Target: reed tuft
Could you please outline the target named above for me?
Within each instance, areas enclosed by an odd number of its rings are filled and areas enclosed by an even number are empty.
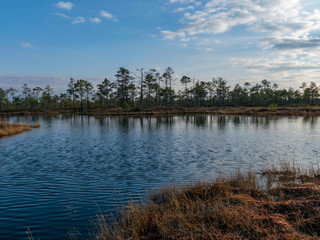
[[[117,217],[109,220],[101,214],[98,221],[94,239],[115,239],[119,240],[124,239],[219,239],[224,240],[235,239],[239,240],[250,239],[320,239],[320,171],[314,169],[306,171],[289,164],[285,164],[278,168],[263,169],[259,174],[249,173],[239,173],[229,178],[223,178],[210,182],[199,182],[178,188],[174,186],[164,188],[149,194],[148,200],[143,203],[131,203],[119,210]]]
[[[0,137],[2,137],[16,134],[21,133],[25,131],[29,131],[33,128],[39,128],[40,126],[39,122],[33,125],[20,123],[13,123],[13,124],[6,122],[0,122]]]

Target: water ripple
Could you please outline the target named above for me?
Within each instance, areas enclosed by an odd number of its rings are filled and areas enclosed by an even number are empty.
[[[91,225],[90,221],[94,221],[99,207],[104,213],[109,214],[120,204],[129,201],[140,201],[148,190],[174,183],[179,184],[202,179],[207,179],[235,171],[239,169],[260,168],[268,163],[283,160],[293,160],[307,166],[318,163],[320,144],[320,127],[315,119],[293,118],[216,117],[212,116],[141,118],[105,118],[97,119],[85,116],[47,116],[36,119],[29,117],[14,117],[2,120],[29,122],[40,121],[41,128],[20,135],[0,139],[0,239],[26,239],[25,231],[29,226],[35,239],[68,239],[68,231],[76,229],[85,240]]]

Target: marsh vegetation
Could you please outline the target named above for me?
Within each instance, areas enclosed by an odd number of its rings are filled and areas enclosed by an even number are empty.
[[[0,122],[0,137],[2,137],[16,134],[21,133],[25,131],[29,131],[33,128],[39,128],[40,126],[40,124],[39,123],[33,124],[15,123],[4,122]]]
[[[238,173],[230,177],[224,176],[211,182],[199,182],[181,187],[172,186],[151,193],[147,201],[143,203],[132,203],[122,208],[112,223],[101,214],[95,235],[95,239],[215,239],[223,240],[230,239],[288,239],[319,239],[320,233],[319,221],[320,205],[320,171],[312,169],[308,171],[304,171],[289,164],[283,164],[281,168],[274,168],[264,169],[257,174],[251,173]]]

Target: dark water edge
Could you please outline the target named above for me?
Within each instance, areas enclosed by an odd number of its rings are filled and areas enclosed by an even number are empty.
[[[35,239],[67,239],[69,229],[75,232],[79,239],[87,238],[99,207],[106,215],[114,212],[119,203],[124,203],[132,199],[136,201],[143,199],[146,190],[174,183],[180,184],[201,179],[211,179],[223,174],[229,174],[237,170],[258,169],[268,164],[291,160],[306,166],[317,166],[319,158],[320,144],[320,129],[318,117],[248,117],[214,116],[207,115],[199,116],[153,117],[146,118],[106,117],[98,118],[87,116],[57,115],[59,116],[45,116],[1,117],[2,121],[34,123],[40,122],[41,128],[15,136],[7,137],[0,140],[0,239],[26,239],[25,231],[29,226]]]

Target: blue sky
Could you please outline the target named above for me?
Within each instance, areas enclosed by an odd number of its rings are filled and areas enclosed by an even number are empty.
[[[134,72],[138,68],[156,68],[163,72],[168,66],[172,67],[178,80],[184,75],[209,82],[213,77],[222,76],[232,85],[248,81],[255,83],[265,79],[277,83],[282,87],[292,86],[296,88],[304,81],[319,83],[320,71],[320,10],[320,3],[316,0],[156,0],[75,0],[65,1],[43,0],[1,0],[0,5],[0,87],[5,88],[12,86],[18,88],[25,82],[32,87],[38,86],[43,87],[48,84],[58,91],[65,88],[70,77],[86,79],[96,84],[101,82],[106,77],[112,80],[118,68],[123,66]],[[180,88],[178,82],[175,87]]]

